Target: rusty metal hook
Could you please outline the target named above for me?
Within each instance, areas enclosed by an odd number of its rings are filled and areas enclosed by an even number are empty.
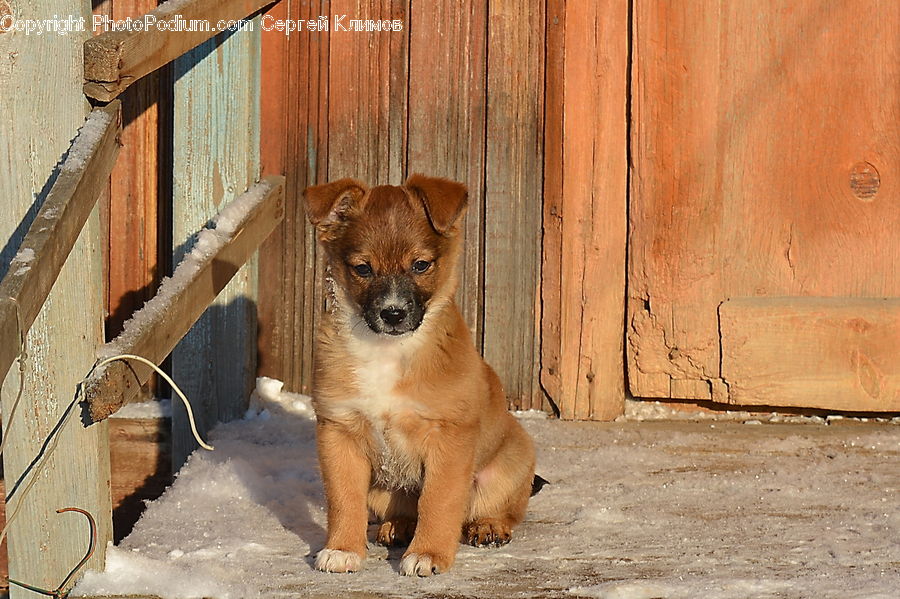
[[[64,590],[71,580],[80,570],[92,556],[95,550],[97,541],[97,530],[96,523],[92,515],[88,512],[80,508],[72,507],[67,507],[56,510],[56,513],[73,512],[81,513],[88,519],[90,530],[90,543],[87,551],[85,555],[81,560],[70,572],[56,590],[51,591],[14,580],[10,578],[9,583],[34,592],[57,599],[64,599],[68,596],[69,592]]]

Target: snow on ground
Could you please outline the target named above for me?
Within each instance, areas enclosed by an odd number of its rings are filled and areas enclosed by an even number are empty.
[[[211,597],[215,598],[364,596],[409,597],[555,597],[613,599],[727,599],[796,597],[856,599],[895,599],[900,581],[900,426],[885,424],[767,424],[755,427],[735,422],[672,422],[570,423],[530,416],[521,420],[539,445],[539,472],[551,482],[531,502],[527,521],[519,528],[512,543],[502,548],[478,549],[462,546],[452,572],[429,579],[407,579],[396,574],[401,551],[372,546],[363,572],[346,575],[318,573],[312,569],[313,556],[324,545],[325,518],[314,444],[314,424],[307,398],[280,392],[280,383],[264,380],[245,419],[213,430],[214,452],[194,453],[164,497],[152,502],[130,536],[109,551],[106,573],[87,573],[75,592],[105,595],[147,594],[170,598]]]

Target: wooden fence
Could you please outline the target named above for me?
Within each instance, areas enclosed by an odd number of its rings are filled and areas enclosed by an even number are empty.
[[[190,397],[202,398],[198,416],[202,428],[242,413],[255,373],[256,250],[284,216],[284,177],[259,177],[258,144],[259,117],[258,34],[161,35],[151,31],[106,34],[86,41],[78,36],[3,36],[0,45],[20,57],[14,71],[0,71],[0,78],[16,80],[6,97],[12,108],[0,120],[0,146],[9,176],[0,178],[0,194],[11,199],[10,209],[0,215],[5,271],[0,288],[0,373],[5,377],[2,398],[5,485],[11,597],[30,597],[29,585],[54,592],[85,553],[89,538],[87,522],[55,511],[72,506],[88,511],[96,522],[96,549],[85,567],[102,569],[111,529],[109,440],[105,419],[139,394],[151,371],[139,363],[117,361],[92,370],[97,356],[140,355],[158,364],[172,352],[171,366]],[[172,231],[174,261],[180,264],[118,336],[104,345],[100,210],[96,200],[110,193],[109,182],[123,136],[123,111],[116,97],[142,77],[170,63],[176,76],[173,121],[172,151],[175,157],[172,214],[179,226]],[[217,20],[250,18],[262,3],[197,1],[178,4],[179,13]],[[48,13],[88,17],[83,2],[33,2],[17,19],[45,18]],[[194,447],[177,434],[188,427],[182,413],[172,415],[179,461]],[[158,20],[172,17],[172,5],[154,9]],[[101,101],[89,114],[82,93]],[[130,238],[136,249],[142,247],[140,237]],[[142,182],[117,182],[119,189]]]
[[[465,250],[459,302],[479,348],[501,376],[512,408],[555,410],[563,417],[609,419],[622,413],[624,397],[623,337],[624,297],[628,3],[619,2],[496,2],[331,0],[323,8],[303,1],[283,0],[267,13],[277,19],[351,18],[400,20],[404,31],[363,34],[341,31],[294,34],[262,32],[263,87],[262,162],[267,169],[287,174],[288,210],[283,224],[267,243],[260,276],[267,282],[260,292],[260,372],[285,380],[290,389],[309,390],[313,333],[322,304],[321,267],[312,230],[306,224],[298,194],[309,184],[351,175],[372,184],[399,184],[408,174],[419,172],[461,180],[469,186],[470,205],[465,224]],[[583,85],[600,71],[604,74],[601,85]]]

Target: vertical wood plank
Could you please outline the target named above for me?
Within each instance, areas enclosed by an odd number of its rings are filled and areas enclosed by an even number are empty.
[[[407,172],[443,177],[463,182],[468,186],[469,202],[464,228],[464,251],[461,261],[458,302],[477,346],[481,349],[483,313],[482,265],[483,261],[485,110],[486,23],[487,3],[468,0],[464,2],[418,2],[413,5],[410,13],[409,108],[408,159]]]
[[[624,407],[624,328],[627,160],[628,4],[605,0],[601,2],[552,3],[549,29],[553,45],[548,51],[548,117],[546,145],[544,272],[543,368],[542,379],[564,418],[610,420],[622,414]]]
[[[369,184],[401,184],[405,169],[407,105],[408,27],[400,31],[362,32],[342,29],[335,24],[330,36],[329,62],[328,167],[327,177],[332,180],[353,176]],[[331,13],[337,17],[346,16],[345,28],[351,19],[398,20],[408,24],[409,0],[331,0]]]
[[[54,170],[86,116],[88,107],[81,92],[83,34],[38,36],[3,31],[0,35],[0,87],[4,90],[0,115],[0,197],[4,197],[4,210],[0,212],[0,268],[4,272],[55,177]],[[101,258],[99,210],[94,210],[28,336],[28,367],[20,408],[12,422],[8,420],[20,381],[15,366],[5,380],[2,391],[3,435],[10,439],[3,458],[7,495],[25,471],[75,396],[76,386],[89,369],[102,336]],[[73,506],[88,510],[98,519],[100,544],[88,567],[102,568],[106,543],[111,537],[110,477],[108,435],[106,423],[84,426],[76,413],[58,435],[58,449],[50,455],[46,469],[27,496],[21,486],[7,503],[8,516],[21,505],[21,511],[9,534],[10,575],[15,579],[54,589],[82,556],[89,538],[87,524],[81,516],[55,513],[57,508]],[[17,6],[19,19],[43,19],[49,14],[69,14],[89,18],[89,5],[72,1],[59,2],[37,1]],[[29,591],[15,587],[9,590],[13,598],[33,596]]]
[[[542,143],[544,32],[544,5],[522,0],[489,3],[487,48],[487,132],[485,161],[484,318],[484,356],[497,371],[513,407],[521,407],[539,403],[539,393],[534,311],[540,270],[541,200],[543,160]]]
[[[176,60],[174,64],[174,89],[173,260],[175,265],[192,246],[193,235],[229,201],[246,190],[259,176],[259,110],[260,26],[257,18],[254,29],[220,34]],[[257,302],[257,280],[256,257],[243,267],[172,353],[173,378],[193,401],[201,435],[218,421],[228,421],[242,414],[255,379],[257,338],[256,316]],[[195,447],[182,406],[173,409],[173,465],[177,469]]]
[[[159,72],[153,72],[134,84],[121,95],[123,115],[122,151],[111,176],[109,208],[109,256],[108,260],[109,291],[107,326],[107,338],[112,338],[121,331],[122,324],[154,294],[159,278],[157,226],[159,189],[158,178]],[[157,0],[114,0],[111,4],[111,18],[120,19],[141,16],[158,6]]]
[[[295,32],[288,36],[281,31],[262,32],[262,70],[261,161],[264,174],[281,173],[286,176],[286,208],[284,221],[268,240],[260,253],[260,280],[266,283],[259,288],[260,374],[284,380],[286,389],[309,393],[311,385],[315,327],[321,310],[321,273],[316,267],[316,249],[314,232],[307,222],[301,199],[303,189],[327,178],[327,91],[329,31]],[[320,7],[296,0],[282,0],[268,12],[276,19],[292,18],[313,19],[330,14],[327,1]]]

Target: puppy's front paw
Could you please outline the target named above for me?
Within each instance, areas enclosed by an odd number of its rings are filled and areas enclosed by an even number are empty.
[[[354,552],[335,549],[323,549],[317,554],[315,562],[315,568],[320,571],[338,573],[357,572],[361,567],[362,560],[361,556]]]
[[[447,571],[450,565],[449,560],[432,553],[407,553],[402,559],[400,565],[400,574],[406,576],[414,576],[427,577]]]

